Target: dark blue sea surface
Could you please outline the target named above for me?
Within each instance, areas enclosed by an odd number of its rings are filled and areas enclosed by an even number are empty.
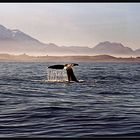
[[[140,136],[140,63],[135,62],[131,63],[124,63],[112,62],[108,63],[82,62],[78,62],[79,66],[73,69],[77,79],[85,81],[80,83],[56,82],[45,82],[47,79],[47,67],[53,64],[59,64],[57,63],[51,62],[0,62],[0,137],[82,137],[107,136]]]

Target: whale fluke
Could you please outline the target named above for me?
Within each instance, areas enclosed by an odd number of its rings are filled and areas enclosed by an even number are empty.
[[[55,69],[64,69],[64,65],[51,65],[53,66],[49,66],[48,68]]]
[[[53,65],[48,67],[48,68],[55,69],[66,69],[68,78],[69,83],[71,81],[79,82],[75,76],[73,71],[72,68],[74,66],[78,66],[78,64],[74,63],[70,63],[72,64],[58,65]]]

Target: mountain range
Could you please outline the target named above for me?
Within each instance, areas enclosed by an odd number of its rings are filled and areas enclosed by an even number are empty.
[[[0,53],[20,54],[23,53],[24,53],[32,55],[64,55],[62,56],[71,55],[102,55],[107,54],[105,55],[122,56],[140,56],[140,49],[134,50],[133,50],[129,47],[127,47],[120,43],[115,42],[111,42],[107,41],[101,42],[95,46],[91,48],[90,48],[86,46],[59,46],[53,43],[46,44],[48,43],[43,43],[27,34],[17,29],[9,29],[5,27],[2,25],[0,25]]]

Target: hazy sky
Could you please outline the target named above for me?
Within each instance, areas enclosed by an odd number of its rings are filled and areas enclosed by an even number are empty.
[[[134,49],[140,48],[140,3],[0,3],[0,23],[6,27],[12,29],[19,29],[24,32],[45,43],[54,43],[58,45],[75,46],[86,46],[93,47],[100,42],[105,41],[120,42],[126,46],[130,47]]]

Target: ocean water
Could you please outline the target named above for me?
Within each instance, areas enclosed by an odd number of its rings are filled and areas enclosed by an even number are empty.
[[[140,63],[133,62],[133,63],[117,63],[112,62],[108,63],[82,62],[78,62],[79,66],[73,69],[77,79],[85,81],[79,83],[57,82],[47,82],[47,66],[59,63],[51,62],[0,62],[0,137],[83,137],[106,136],[140,136]]]

